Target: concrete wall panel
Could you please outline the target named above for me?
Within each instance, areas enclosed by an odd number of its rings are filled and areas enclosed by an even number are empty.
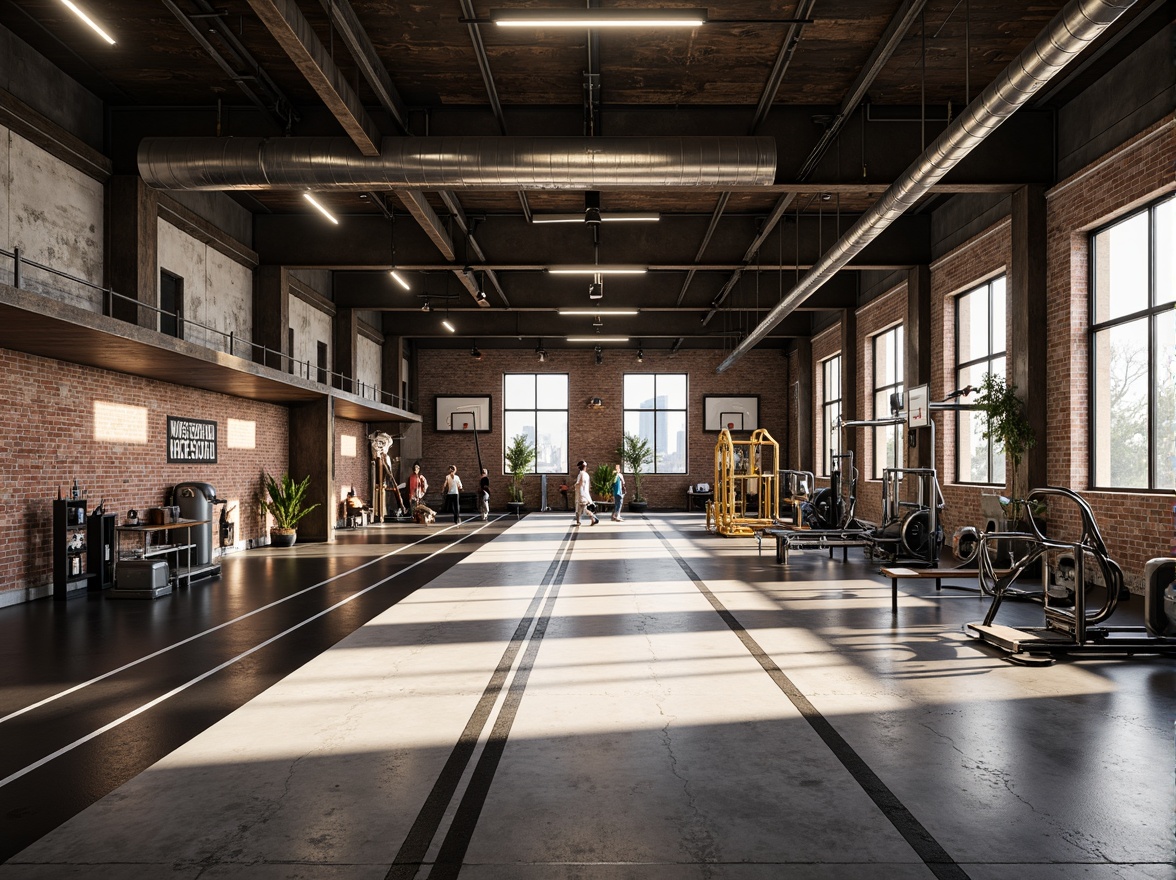
[[[159,224],[159,267],[184,278],[184,291],[185,339],[223,351],[229,348],[228,334],[233,333],[238,340],[252,339],[252,271],[178,229],[174,225],[161,220]],[[245,356],[244,345],[237,343],[233,352]]]
[[[331,317],[298,297],[290,296],[290,326],[293,330],[294,346],[292,354],[296,362],[295,367],[295,374],[312,379],[317,379],[317,343],[321,341],[328,345],[328,367],[330,363],[330,346],[332,338],[332,326]]]
[[[362,335],[358,339],[356,380],[360,385],[356,390],[361,396],[371,399],[376,399],[381,385],[382,359],[382,346]]]
[[[104,192],[102,184],[60,161],[20,136],[7,132],[8,162],[7,248],[20,247],[25,257],[100,286],[104,283]],[[102,312],[102,295],[100,291],[46,272],[25,267],[24,288],[91,311]]]

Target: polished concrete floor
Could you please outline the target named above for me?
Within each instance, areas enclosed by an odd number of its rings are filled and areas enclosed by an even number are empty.
[[[857,553],[847,563],[800,551],[785,570],[750,540],[707,535],[701,514],[659,514],[575,528],[565,513],[438,527],[388,525],[345,534],[338,544],[228,556],[222,578],[154,602],[39,603],[0,616],[5,671],[0,671],[0,830],[6,850],[0,878],[584,878],[977,878],[1174,878],[1173,722],[1176,717],[1176,659],[1069,659],[1041,669],[1015,666],[965,637],[962,624],[982,617],[988,603],[975,595],[904,581],[897,616],[890,612],[890,584]],[[1002,609],[1003,623],[1036,623],[1040,608],[1022,603]]]

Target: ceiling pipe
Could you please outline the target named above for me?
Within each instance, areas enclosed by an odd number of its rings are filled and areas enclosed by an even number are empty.
[[[138,149],[138,167],[145,183],[167,190],[365,190],[388,188],[443,189],[484,188],[526,188],[551,190],[770,185],[775,181],[776,149],[775,138],[724,136],[684,138],[675,137],[587,138],[549,137],[453,137],[383,138],[380,156],[364,157],[350,140],[341,138],[144,138]]]
[[[1002,123],[1027,102],[1054,76],[1136,2],[1136,0],[1071,0],[1047,26],[943,132],[883,195],[815,265],[715,370],[719,373],[726,371],[908,209]]]

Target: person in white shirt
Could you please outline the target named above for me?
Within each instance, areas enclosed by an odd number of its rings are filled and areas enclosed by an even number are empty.
[[[447,505],[452,508],[453,518],[454,523],[460,523],[460,492],[462,488],[462,482],[457,473],[457,465],[451,465],[445,478],[443,490]]]
[[[592,500],[590,493],[590,479],[587,469],[588,463],[582,460],[577,463],[578,471],[574,484],[576,508],[574,525],[579,526],[581,522],[581,516],[585,514],[591,517],[591,525],[596,525],[599,521],[595,515],[588,507]]]

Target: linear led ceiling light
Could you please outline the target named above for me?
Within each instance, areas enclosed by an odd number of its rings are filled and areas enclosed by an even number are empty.
[[[445,329],[451,333],[455,333],[455,328],[448,319],[442,319],[441,324]]]
[[[397,270],[394,269],[390,271],[390,275],[394,281],[396,281],[404,290],[411,290],[410,286],[405,279]]]
[[[707,11],[703,8],[633,8],[533,9],[491,9],[490,20],[499,27],[566,28],[591,28],[642,27],[653,28],[674,27],[695,28],[707,23]]]
[[[62,0],[63,4],[110,45],[114,45],[115,41],[105,30],[70,0]]]
[[[337,226],[339,221],[320,203],[309,193],[304,193],[304,198],[325,217],[334,224]]]
[[[562,316],[599,316],[603,317],[620,316],[634,316],[640,314],[637,309],[558,309],[558,314]]]
[[[625,336],[590,336],[578,337],[568,336],[565,341],[571,343],[624,343],[629,341],[629,337]]]
[[[644,274],[648,271],[646,267],[638,266],[600,266],[590,265],[574,266],[550,267],[547,271],[551,274],[582,275],[627,275]]]
[[[660,222],[660,213],[645,213],[629,212],[627,213],[599,213],[599,222]],[[587,222],[585,214],[559,213],[555,214],[533,214],[531,220],[532,224],[576,223],[583,224]]]

